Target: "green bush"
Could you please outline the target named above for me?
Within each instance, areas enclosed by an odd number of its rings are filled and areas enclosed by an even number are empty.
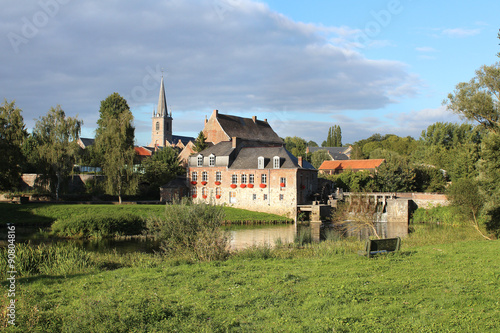
[[[59,245],[49,244],[51,245],[42,244],[35,246],[31,244],[25,244],[21,243],[16,245],[15,252],[15,268],[19,277],[31,276],[40,274],[45,275],[64,275],[78,273],[95,265],[89,254],[85,251],[73,245]],[[8,259],[8,248],[0,248],[0,267],[7,267]],[[1,270],[0,275],[4,279],[7,270]]]
[[[457,216],[451,207],[447,206],[437,206],[429,209],[419,208],[413,213],[412,218],[412,223],[428,223],[432,224],[453,225],[460,225],[464,223],[460,220]]]
[[[88,212],[82,215],[73,216],[56,220],[52,226],[52,232],[57,235],[71,237],[109,237],[117,235],[136,235],[141,234],[145,226],[145,220],[140,216],[123,212],[111,212],[107,213],[103,212],[96,213]]]
[[[168,253],[187,257],[193,260],[200,261],[225,260],[229,255],[229,243],[230,239],[229,234],[221,229],[222,222],[224,219],[224,210],[221,206],[202,204],[191,204],[187,201],[184,201],[180,204],[168,204],[165,208],[165,213],[163,217],[150,217],[146,222],[147,232],[158,239],[162,240],[162,250]]]

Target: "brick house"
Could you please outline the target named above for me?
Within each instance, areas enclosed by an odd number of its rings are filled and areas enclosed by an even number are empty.
[[[272,129],[266,120],[260,122],[256,117],[248,118],[218,114],[215,110],[210,119],[205,121],[205,127],[203,131],[207,138],[207,142],[214,143],[204,150],[189,157],[187,171],[187,176],[190,193],[194,200],[227,205],[257,211],[267,212],[292,217],[296,216],[297,205],[308,203],[312,194],[316,193],[318,184],[317,170],[308,162],[294,156],[286,149],[281,139]]]

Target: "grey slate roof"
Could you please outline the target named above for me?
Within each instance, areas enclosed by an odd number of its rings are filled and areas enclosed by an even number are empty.
[[[334,160],[349,160],[349,157],[344,153],[350,149],[350,147],[308,147],[309,153],[313,153],[320,150],[326,150]]]
[[[283,141],[274,131],[266,121],[257,120],[254,122],[252,118],[244,118],[230,115],[218,114],[217,119],[223,130],[230,138],[237,137],[246,140],[262,141],[264,142],[283,143]]]
[[[281,162],[280,168],[300,168],[298,162],[298,158],[293,155],[283,147],[245,147],[247,148],[242,148],[229,168],[232,169],[258,169],[258,157],[264,157],[264,169],[273,169],[273,157],[278,156]],[[307,169],[316,169],[308,162],[304,160],[302,168]]]
[[[82,143],[83,144],[85,148],[90,146],[94,144],[95,140],[96,139],[90,138],[80,138],[82,137],[79,138]]]
[[[179,140],[185,145],[186,145],[190,142],[188,141],[195,141],[195,138],[191,137],[184,136],[172,135],[172,143],[177,144]]]

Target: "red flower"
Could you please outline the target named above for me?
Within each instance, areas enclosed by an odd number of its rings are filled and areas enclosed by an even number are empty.
[[[202,196],[204,200],[205,199],[207,198],[207,195],[204,195]]]
[[[266,188],[267,185],[265,184],[260,184],[261,189],[262,188]]]
[[[282,187],[285,187],[285,183],[280,183],[281,188]]]
[[[254,186],[254,184],[248,184],[248,188],[253,188]]]
[[[230,188],[234,188],[233,189],[237,187],[237,186],[238,185],[234,184],[229,185],[232,187]]]
[[[192,186],[193,185],[196,185],[198,183],[195,181],[191,181]]]
[[[217,181],[216,180],[215,185],[221,185],[221,182]]]
[[[194,198],[198,197],[197,196],[196,194],[191,196]]]
[[[246,184],[240,184],[241,189],[242,188],[245,188],[246,186]]]
[[[219,199],[220,199],[221,195],[216,195],[216,198]]]
[[[202,181],[201,183],[202,185],[206,185],[208,183],[206,181]]]

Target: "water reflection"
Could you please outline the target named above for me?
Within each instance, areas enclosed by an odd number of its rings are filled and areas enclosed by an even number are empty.
[[[275,246],[275,244],[278,239],[283,244],[294,242],[295,234],[295,227],[292,223],[287,225],[260,226],[240,227],[236,229],[230,228],[231,240],[230,244],[231,250],[239,250],[253,246],[267,245],[271,246]]]

